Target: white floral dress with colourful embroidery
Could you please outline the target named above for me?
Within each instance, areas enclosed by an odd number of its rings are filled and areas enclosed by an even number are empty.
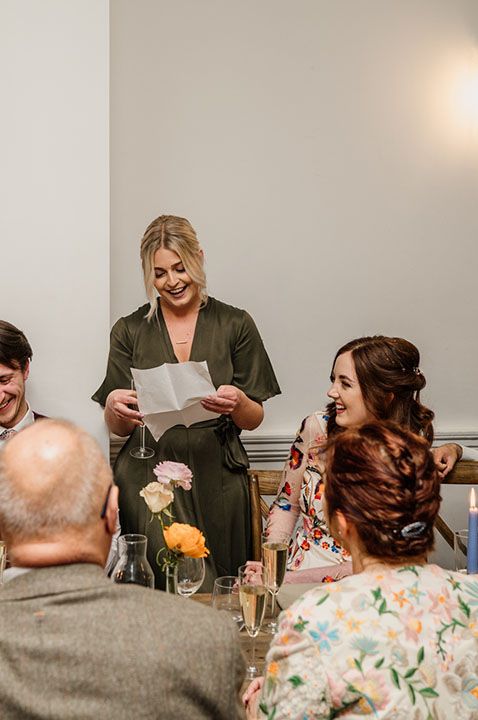
[[[306,594],[280,616],[280,629],[268,653],[265,678],[260,699],[259,718],[270,720],[324,720],[338,717],[350,720],[367,716],[384,720],[478,720],[478,576],[455,573],[433,565],[393,568],[364,572],[329,585],[321,585]]]
[[[275,532],[285,532],[293,537],[289,553],[288,570],[296,570],[331,566],[350,559],[349,555],[330,535],[325,521],[322,502],[323,490],[323,460],[319,452],[327,437],[326,431],[327,415],[319,410],[303,420],[291,448],[284,470],[284,478],[276,498],[271,507],[267,525],[268,532],[272,538]]]

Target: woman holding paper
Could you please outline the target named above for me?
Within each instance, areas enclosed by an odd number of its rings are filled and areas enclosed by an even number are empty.
[[[192,491],[176,490],[173,512],[176,521],[194,524],[204,533],[210,553],[204,589],[211,589],[213,580],[218,575],[234,575],[248,557],[250,535],[247,482],[247,456],[239,438],[242,429],[253,430],[263,421],[262,402],[281,392],[255,323],[247,312],[225,304],[207,295],[202,251],[193,228],[186,219],[173,216],[160,216],[147,228],[141,243],[141,257],[148,303],[128,316],[119,319],[113,327],[106,378],[92,398],[105,407],[105,419],[111,432],[121,436],[129,436],[115,463],[115,479],[120,488],[120,518],[123,533],[136,532],[147,534],[149,557],[156,575],[156,587],[164,587],[162,573],[156,562],[156,553],[163,546],[159,523],[150,523],[150,513],[138,492],[154,478],[153,467],[162,460],[182,462],[189,466],[193,474]],[[170,363],[183,363],[189,361],[206,361],[212,381],[217,390],[201,400],[204,409],[220,415],[190,426],[176,425],[165,432],[156,443],[147,431],[147,445],[155,449],[155,456],[148,461],[131,458],[129,450],[139,444],[139,428],[142,423],[135,392],[131,390],[131,368],[147,369]]]

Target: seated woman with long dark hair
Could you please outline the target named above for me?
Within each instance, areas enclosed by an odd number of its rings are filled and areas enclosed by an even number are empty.
[[[320,451],[327,439],[349,428],[374,420],[384,421],[391,420],[424,437],[430,445],[433,439],[433,412],[420,402],[420,393],[427,383],[420,367],[420,354],[415,345],[405,339],[378,335],[354,339],[339,348],[332,363],[330,388],[328,394],[330,401],[325,411],[316,411],[303,420],[286,463],[283,481],[271,509],[267,524],[267,530],[271,539],[288,537],[293,539],[290,548],[286,582],[318,582],[341,578],[352,571],[348,555],[327,529],[322,508],[324,456]]]
[[[251,689],[246,698],[249,718],[305,718],[316,720],[335,717],[357,718],[366,715],[397,720],[447,719],[452,717],[470,720],[478,714],[478,583],[475,578],[427,564],[427,556],[433,547],[433,528],[440,504],[440,479],[427,441],[395,425],[375,422],[337,434],[327,445],[325,473],[325,511],[331,532],[351,554],[354,574],[331,585],[319,585],[301,598],[280,616],[280,629],[270,649],[259,704]]]

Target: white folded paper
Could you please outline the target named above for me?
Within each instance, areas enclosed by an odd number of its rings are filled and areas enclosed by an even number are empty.
[[[206,361],[198,362],[191,361],[182,363],[166,363],[158,367],[147,369],[141,369],[131,368],[137,394],[139,411],[144,414],[144,421],[156,441],[171,427],[179,424],[188,427],[194,423],[218,417],[218,414],[205,410],[199,402],[205,397],[217,392],[212,382]]]

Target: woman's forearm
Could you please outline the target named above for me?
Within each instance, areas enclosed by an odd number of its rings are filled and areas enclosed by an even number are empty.
[[[233,412],[231,412],[231,417],[236,425],[240,428],[246,430],[254,430],[260,425],[264,417],[264,412],[262,404],[250,399],[245,393],[242,393],[243,396]]]
[[[110,432],[122,437],[130,435],[134,429],[135,425],[132,421],[127,420],[118,418],[107,406],[104,412],[105,421]]]

